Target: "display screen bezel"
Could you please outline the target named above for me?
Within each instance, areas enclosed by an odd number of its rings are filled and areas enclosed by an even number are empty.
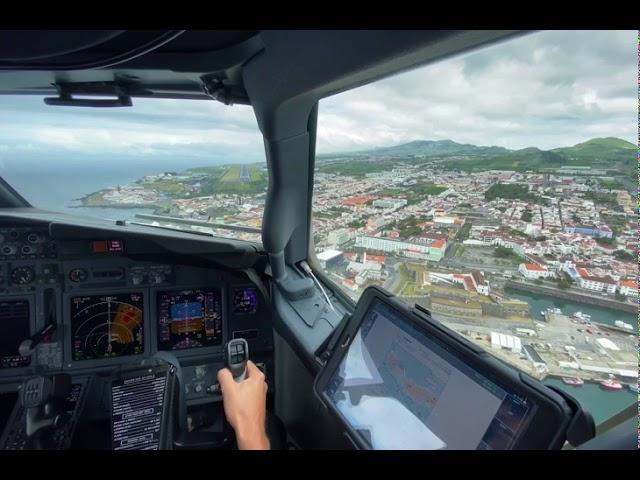
[[[35,306],[35,295],[9,295],[2,298],[2,301],[6,302],[25,301],[29,304],[29,336],[33,335],[36,329]],[[27,365],[12,367],[8,367],[0,368],[0,375],[3,377],[10,377],[14,375],[18,376],[22,374],[22,372],[28,371],[33,368],[34,361],[34,357],[32,356],[31,362]]]
[[[198,286],[192,287],[184,287],[168,289],[159,288],[154,291],[154,318],[156,319],[154,327],[155,333],[154,347],[157,352],[166,351],[175,354],[183,354],[186,352],[194,352],[198,354],[212,349],[221,350],[226,340],[226,307],[224,298],[225,292],[223,286],[208,286],[206,287]],[[213,290],[218,294],[220,303],[221,317],[221,333],[218,341],[212,345],[207,345],[200,347],[194,347],[182,349],[162,349],[160,338],[160,316],[159,307],[160,295],[165,294],[175,294],[177,295],[196,290],[206,291]]]
[[[122,364],[124,359],[144,358],[152,354],[150,336],[152,333],[149,323],[149,296],[147,288],[139,288],[109,289],[107,293],[104,288],[101,289],[95,289],[77,290],[67,293],[63,296],[63,306],[64,310],[63,315],[65,328],[64,343],[64,364],[66,368],[75,368],[80,369],[100,367],[107,367],[116,364]],[[73,338],[71,324],[71,303],[73,298],[89,296],[100,296],[121,295],[123,294],[141,294],[143,298],[143,352],[138,354],[128,355],[97,359],[73,360]]]
[[[322,403],[343,426],[347,435],[358,449],[369,449],[367,442],[348,422],[327,393],[327,389],[349,348],[368,312],[375,300],[379,300],[398,312],[403,319],[435,341],[441,347],[502,388],[527,399],[534,408],[512,449],[545,448],[558,448],[562,446],[564,433],[569,420],[570,410],[560,395],[531,378],[517,371],[433,319],[410,308],[400,300],[389,295],[377,287],[369,287],[362,295],[354,313],[348,320],[336,344],[335,350],[316,378],[314,385],[314,391]]]

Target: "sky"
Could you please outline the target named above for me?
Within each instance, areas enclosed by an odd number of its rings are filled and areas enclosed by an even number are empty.
[[[594,137],[615,136],[636,143],[638,104],[638,40],[636,31],[551,31],[537,33],[405,73],[322,100],[319,109],[317,149],[319,153],[359,150],[422,139],[431,140],[450,139],[456,142],[522,148],[533,146],[545,149],[571,145]],[[134,162],[138,165],[172,165],[179,161],[188,162],[185,168],[209,164],[264,161],[264,146],[251,107],[238,105],[230,107],[211,101],[134,99],[133,108],[99,109],[45,106],[41,97],[1,96],[0,101],[0,175],[15,166],[31,169],[40,164],[55,165],[59,161],[86,166],[93,157],[97,163],[107,161]]]
[[[515,149],[533,146],[544,149],[568,146],[596,137],[618,137],[637,144],[638,123],[638,31],[546,31],[538,32],[434,64],[426,66],[320,101],[317,144],[319,153],[356,150],[404,143],[415,140],[450,140],[479,145],[495,145]]]

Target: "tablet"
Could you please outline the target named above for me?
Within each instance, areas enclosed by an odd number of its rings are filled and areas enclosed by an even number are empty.
[[[512,368],[433,319],[427,313],[415,310],[378,287],[369,287],[362,295],[354,312],[342,330],[332,355],[316,378],[314,389],[324,406],[336,417],[355,446],[362,449],[488,449],[545,449],[562,447],[573,412],[563,397],[531,377]]]

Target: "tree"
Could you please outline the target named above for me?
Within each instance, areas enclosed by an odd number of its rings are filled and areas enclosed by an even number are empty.
[[[533,218],[533,213],[529,210],[524,210],[521,215],[521,220],[525,221],[526,222],[531,222]]]
[[[615,294],[615,298],[618,300],[622,301],[626,301],[627,300],[627,296],[623,294],[618,291],[616,291]]]
[[[502,246],[497,246],[494,252],[494,256],[498,258],[508,258],[514,255],[512,249],[507,248]]]
[[[472,223],[468,221],[466,221],[459,231],[458,231],[456,235],[455,240],[461,242],[468,239],[472,225]]]
[[[561,289],[565,289],[569,288],[573,285],[574,281],[573,280],[568,274],[564,273],[563,272],[562,276],[558,277],[557,282],[558,287]]]
[[[612,254],[618,259],[624,261],[631,261],[635,260],[636,257],[632,254],[626,250],[620,249],[621,250],[617,250]]]

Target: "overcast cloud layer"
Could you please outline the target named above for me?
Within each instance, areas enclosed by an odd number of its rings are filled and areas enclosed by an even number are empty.
[[[636,142],[638,105],[637,88],[637,32],[570,32],[554,31],[533,34],[477,52],[419,69],[323,100],[320,104],[317,147],[319,152],[347,151],[397,144],[420,139],[451,139],[458,142],[519,148],[533,146],[548,148],[571,145],[594,137],[613,136]],[[89,156],[127,161],[135,156],[135,162],[161,165],[163,157],[174,164],[176,158],[184,159],[187,167],[205,164],[264,161],[263,144],[252,109],[244,106],[226,107],[218,102],[134,99],[134,108],[112,109],[90,109],[45,106],[41,98],[0,96],[0,176],[4,167],[26,160],[63,159],[69,163],[86,161]]]
[[[418,139],[439,140],[446,139],[479,145],[496,145],[514,149],[532,146],[547,149],[576,144],[594,137],[619,137],[636,144],[638,128],[638,40],[636,31],[551,31],[536,33],[386,79],[321,101],[318,126],[318,152],[348,151],[403,143]]]

